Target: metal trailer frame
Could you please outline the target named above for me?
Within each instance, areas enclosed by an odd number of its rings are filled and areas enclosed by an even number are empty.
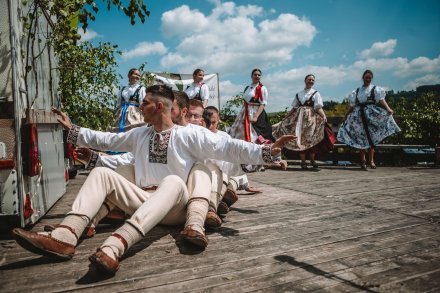
[[[58,82],[56,68],[57,62],[51,47],[46,44],[46,36],[52,30],[42,10],[38,12],[38,16],[32,24],[37,37],[43,41],[34,39],[29,42],[28,35],[23,34],[23,17],[32,9],[40,9],[36,1],[29,1],[25,7],[20,1],[10,0],[0,0],[0,58],[1,62],[0,83],[0,143],[4,151],[0,153],[0,227],[4,224],[24,227],[39,220],[65,192],[68,179],[68,161],[65,154],[65,143],[63,139],[63,131],[50,107],[59,107],[58,88]]]

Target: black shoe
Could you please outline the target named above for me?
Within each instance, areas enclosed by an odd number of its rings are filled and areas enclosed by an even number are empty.
[[[367,169],[366,161],[361,161],[361,169],[366,171]]]

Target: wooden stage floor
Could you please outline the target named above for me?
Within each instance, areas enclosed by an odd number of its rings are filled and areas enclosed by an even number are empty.
[[[13,241],[10,234],[2,234],[0,240],[0,292],[63,292],[67,291],[102,292],[275,292],[440,292],[440,169],[401,167],[380,167],[376,170],[360,171],[359,167],[323,167],[318,171],[301,171],[298,166],[289,166],[288,171],[270,170],[249,175],[252,184],[264,190],[261,194],[252,195],[241,192],[240,198],[226,218],[222,227],[208,232],[210,242],[206,250],[201,252],[175,241],[180,227],[156,227],[127,253],[117,274],[112,277],[101,275],[89,266],[88,257],[113,230],[114,226],[100,225],[96,236],[81,242],[73,259],[65,262],[56,262],[25,251]],[[84,172],[70,182],[69,191],[32,230],[41,231],[44,224],[58,223],[67,211],[79,187],[86,177]]]

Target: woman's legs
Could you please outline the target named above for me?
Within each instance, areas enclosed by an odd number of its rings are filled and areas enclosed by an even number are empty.
[[[366,166],[366,151],[364,149],[360,149],[360,156],[361,164],[361,168],[365,170],[367,169]]]
[[[301,168],[303,169],[307,169],[306,159],[306,155],[305,152],[300,152],[299,154],[301,162]]]
[[[316,162],[315,161],[315,153],[310,153],[310,162],[313,168],[316,168],[314,169],[318,168],[318,166]]]
[[[372,169],[376,169],[376,166],[374,160],[374,155],[375,151],[374,148],[370,148],[369,151],[370,166]]]

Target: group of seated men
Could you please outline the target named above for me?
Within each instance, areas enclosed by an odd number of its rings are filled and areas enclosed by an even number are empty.
[[[279,162],[281,149],[288,140],[292,140],[294,136],[284,136],[271,145],[258,145],[230,138],[228,135],[213,128],[218,120],[218,110],[214,108],[206,109],[209,118],[203,123],[203,106],[195,100],[188,101],[183,93],[175,92],[165,85],[155,85],[147,88],[145,96],[140,106],[146,125],[136,128],[124,133],[109,133],[92,130],[73,125],[66,114],[56,109],[52,110],[59,115],[58,120],[69,132],[67,141],[81,147],[105,151],[126,152],[122,155],[114,156],[100,156],[91,151],[88,165],[93,168],[77,195],[70,211],[61,223],[44,232],[32,232],[17,228],[13,230],[17,243],[29,251],[54,258],[67,260],[73,257],[79,237],[86,231],[93,235],[93,227],[110,211],[117,207],[130,217],[88,258],[92,264],[104,272],[114,274],[119,268],[119,260],[128,249],[142,239],[156,224],[175,225],[185,225],[180,234],[182,239],[203,248],[207,246],[208,240],[204,231],[205,226],[220,226],[221,220],[216,213],[225,214],[231,205],[237,200],[236,191],[239,185],[234,175],[242,174],[241,164],[259,165],[268,164],[275,164]],[[200,123],[212,124],[212,131],[195,124],[198,118]]]

